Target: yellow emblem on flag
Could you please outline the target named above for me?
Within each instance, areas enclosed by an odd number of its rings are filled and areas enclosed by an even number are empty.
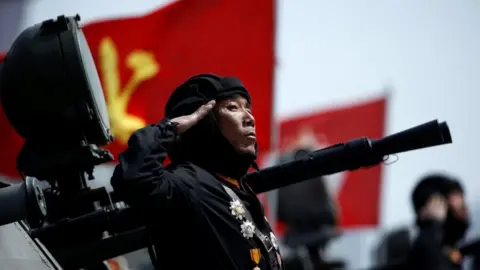
[[[122,144],[126,144],[131,134],[138,129],[146,126],[145,120],[140,117],[131,114],[127,112],[127,108],[134,93],[142,83],[155,77],[160,72],[160,66],[157,62],[153,53],[143,50],[135,50],[127,55],[125,61],[128,68],[132,71],[132,75],[124,86],[121,85],[121,78],[119,69],[121,62],[115,43],[110,37],[106,37],[101,40],[99,47],[99,60],[98,67],[102,80],[102,84],[105,90],[105,95],[112,132],[118,142]]]

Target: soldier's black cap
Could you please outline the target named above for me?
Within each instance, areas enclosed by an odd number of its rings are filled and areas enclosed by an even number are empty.
[[[243,96],[251,104],[251,97],[244,85],[238,78],[232,77],[224,77],[214,74],[201,74],[192,77],[174,90],[167,103],[165,109],[165,116],[168,118],[174,118],[179,116],[191,114],[201,106],[212,100],[219,100],[232,97],[232,96],[239,95]]]
[[[452,177],[445,174],[438,173],[436,174],[430,174],[423,177],[418,183],[415,187],[412,193],[411,197],[414,209],[417,213],[426,203],[432,195],[437,194],[447,197],[452,191],[459,191],[463,193],[464,190],[460,182],[456,179]]]

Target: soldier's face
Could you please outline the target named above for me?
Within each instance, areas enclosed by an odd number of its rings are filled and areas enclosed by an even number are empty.
[[[221,132],[232,146],[240,153],[255,154],[256,150],[255,147],[256,141],[255,124],[255,120],[252,114],[250,105],[245,98],[238,96],[234,97],[217,102],[215,109],[216,116]]]
[[[468,210],[465,201],[464,195],[461,191],[456,191],[451,193],[448,196],[448,201],[449,207],[452,211],[455,216],[462,219],[466,219],[468,216]]]

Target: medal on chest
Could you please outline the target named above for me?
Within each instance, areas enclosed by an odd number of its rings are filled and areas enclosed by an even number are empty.
[[[260,261],[261,257],[261,253],[259,248],[255,248],[250,250],[250,256],[255,265],[256,266],[252,269],[255,270],[260,270],[260,267],[258,265]]]
[[[230,202],[230,206],[229,208],[231,212],[231,213],[235,218],[239,220],[243,220],[245,217],[245,213],[246,211],[243,204],[238,200],[233,200]]]

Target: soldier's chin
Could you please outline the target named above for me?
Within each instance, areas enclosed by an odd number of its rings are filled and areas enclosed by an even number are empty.
[[[249,155],[256,156],[256,148],[255,144],[250,144],[248,145],[244,145],[238,148],[237,151],[241,153],[241,154],[245,154]]]

